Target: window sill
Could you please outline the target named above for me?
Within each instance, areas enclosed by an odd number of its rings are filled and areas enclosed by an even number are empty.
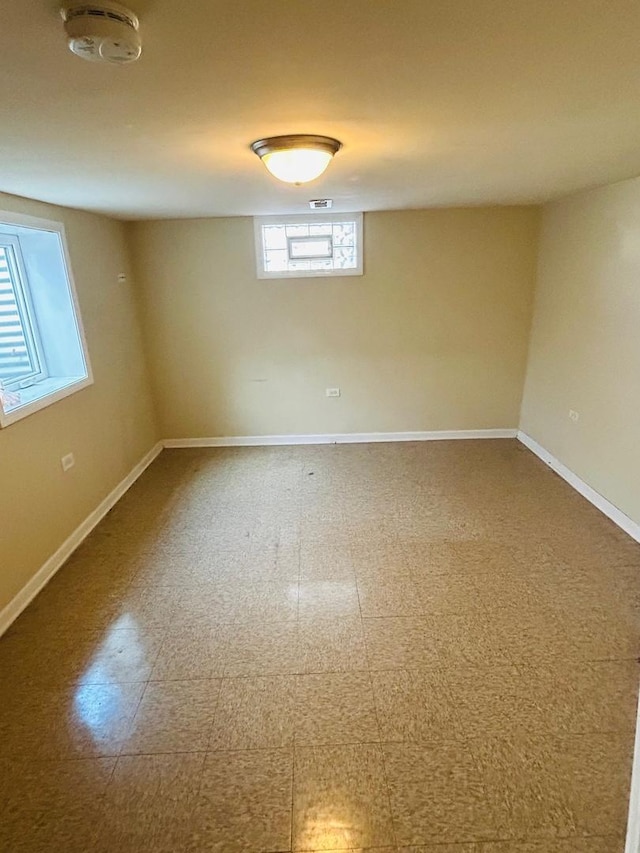
[[[26,388],[15,392],[20,395],[20,402],[4,411],[0,405],[0,427],[5,427],[70,395],[91,384],[92,378],[85,376],[75,376],[71,377],[51,377]]]

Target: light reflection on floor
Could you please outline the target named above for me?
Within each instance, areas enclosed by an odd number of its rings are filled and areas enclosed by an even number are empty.
[[[361,820],[354,819],[354,815],[349,814],[349,808],[344,806],[340,807],[334,802],[324,807],[316,819],[310,817],[307,821],[302,832],[303,845],[315,851],[344,850],[352,849],[356,844],[357,839],[354,835],[353,828],[361,825]]]
[[[95,742],[99,743],[107,738],[110,725],[121,715],[122,699],[122,688],[116,684],[104,684],[102,685],[80,685],[74,696],[74,706],[77,718],[89,729]]]
[[[91,661],[81,676],[80,683],[74,694],[74,710],[77,718],[86,726],[95,742],[100,743],[110,738],[111,727],[122,715],[125,698],[121,687],[114,679],[125,670],[132,670],[143,664],[146,652],[145,645],[141,642],[140,631],[134,619],[127,613],[116,620],[108,630],[103,640],[96,649]]]

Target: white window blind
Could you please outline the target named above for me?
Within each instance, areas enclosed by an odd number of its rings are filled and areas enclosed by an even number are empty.
[[[0,235],[0,379],[6,388],[22,387],[42,377],[44,373],[42,361],[39,351],[36,332],[31,323],[27,300],[28,298],[23,284],[21,270],[22,266],[18,240],[5,235]]]

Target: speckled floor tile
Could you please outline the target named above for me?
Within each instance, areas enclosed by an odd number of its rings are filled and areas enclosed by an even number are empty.
[[[52,632],[68,634],[81,631],[99,631],[107,627],[117,613],[122,597],[126,594],[134,575],[134,568],[123,567],[120,561],[110,563],[106,554],[98,558],[76,559],[74,554],[70,559],[47,584],[18,621],[11,626],[10,633],[14,631],[39,633],[45,628]]]
[[[299,588],[299,615],[300,619],[356,617],[360,617],[360,606],[356,584],[354,579],[343,579],[341,580],[327,580],[301,581]]]
[[[441,675],[454,705],[459,736],[478,737],[496,735],[506,736],[510,733],[556,730],[558,723],[544,696],[540,691],[532,690],[531,679],[524,677],[518,669],[512,666],[446,668]]]
[[[159,628],[151,628],[147,630],[140,630],[136,624],[122,617],[117,621],[104,633],[96,644],[78,676],[80,682],[86,684],[100,684],[116,682],[142,681],[150,677],[164,637],[164,630]]]
[[[370,677],[369,672],[349,672],[302,675],[296,677],[295,716],[295,741],[297,746],[376,742],[380,737]]]
[[[319,569],[332,563],[336,565],[347,558],[351,538],[345,526],[343,517],[334,515],[330,516],[326,510],[323,518],[315,495],[310,494],[303,499],[309,510],[314,509],[316,517],[308,515],[301,518],[300,525],[301,553],[301,576],[305,575],[305,566],[315,564]],[[318,553],[318,560],[314,558]],[[322,551],[323,557],[319,559]]]
[[[496,548],[489,549],[481,542],[458,542],[441,539],[420,538],[405,536],[400,543],[406,563],[414,577],[427,579],[440,575],[445,579],[452,576],[471,575],[487,570],[492,563],[492,558]]]
[[[378,745],[360,744],[334,746],[296,747],[295,756],[293,815],[293,850],[298,851],[325,851],[353,847],[386,847],[395,842],[385,778],[382,751]]]
[[[150,755],[124,756],[119,758],[107,788],[100,808],[102,815],[98,823],[94,849],[99,853],[135,853],[140,850],[170,853],[184,848],[192,832],[192,817],[200,787],[205,757],[205,753],[182,753],[173,755]]]
[[[294,716],[296,685],[295,676],[276,676],[272,677],[249,677],[226,679],[222,681],[209,743],[210,750],[238,750],[292,747],[294,735]]]
[[[386,771],[389,787],[394,825],[398,844],[407,846],[443,842],[463,842],[500,837],[500,816],[496,813],[494,799],[490,790],[490,781],[464,742],[436,744],[387,744],[383,746]]]
[[[361,612],[363,617],[393,617],[418,616],[423,613],[423,605],[419,595],[419,590],[413,579],[409,577],[392,580],[386,580],[358,577],[358,590]]]
[[[394,847],[372,847],[364,848],[360,847],[358,848],[348,848],[332,849],[329,853],[398,853],[398,848]],[[311,851],[311,853],[327,853],[326,849],[324,850]]]
[[[302,538],[300,557],[300,582],[323,581],[355,581],[355,573],[350,551],[346,542],[343,546],[320,543],[308,543]]]
[[[112,681],[144,681],[149,676],[160,646],[162,634],[156,631],[140,632],[136,626],[122,620],[103,632],[90,631],[85,634],[63,633],[48,630],[43,632],[38,643],[30,633],[8,634],[0,639],[0,680],[4,683],[41,685],[47,687],[61,687],[80,681],[87,683],[106,683]]]
[[[553,662],[564,660],[582,660],[589,659],[588,651],[583,650],[577,637],[573,635],[559,614],[548,611],[533,616],[529,613],[522,614],[516,609],[506,609],[498,607],[490,613],[493,633],[501,647],[512,663],[530,665],[538,664],[542,661]]]
[[[579,825],[574,806],[573,790],[580,782],[560,773],[556,761],[556,750],[562,747],[562,741],[553,736],[528,737],[520,735],[512,739],[492,738],[471,742],[470,749],[481,767],[493,800],[497,804],[500,822],[496,838],[547,838],[564,837],[578,834]]]
[[[436,641],[430,620],[423,617],[394,617],[392,618],[368,618],[363,620],[368,659],[371,670],[418,668],[436,668],[442,663],[436,648]]]
[[[0,705],[0,848],[17,853],[296,853],[301,850],[366,853],[623,853],[640,667],[640,548],[513,440],[301,447],[190,449],[164,452],[108,514],[0,641],[0,682],[9,686]]]
[[[543,840],[497,842],[477,845],[472,853],[623,853],[624,847],[624,839],[620,837],[606,836],[583,838],[553,839],[553,841]]]
[[[327,619],[321,618],[300,620],[298,639],[298,673],[304,673],[359,671],[367,669],[367,658],[364,639],[362,620],[358,617],[345,617],[340,619],[332,618]]]
[[[62,849],[66,853],[84,853],[88,850],[96,850],[96,826],[101,814],[94,808],[80,809],[73,804],[62,807],[60,811],[47,810],[31,815],[24,819],[14,815],[5,817],[0,824],[0,849],[18,853],[59,853]]]
[[[274,622],[234,626],[233,630],[228,632],[227,644],[224,653],[224,673],[230,677],[257,675],[275,675],[298,672],[299,666],[299,634],[297,622]]]
[[[640,653],[640,632],[637,627],[622,621],[609,618],[600,610],[567,612],[547,610],[535,616],[518,614],[517,609],[492,612],[491,618],[497,640],[512,662],[528,664],[544,661],[573,660],[616,660],[637,658]]]
[[[573,814],[578,834],[587,835],[613,835],[618,833],[625,824],[628,808],[631,768],[634,736],[632,732],[618,733],[601,733],[556,737],[542,744],[547,765],[553,778],[563,790]],[[536,744],[537,754],[541,752],[540,745]]]
[[[79,684],[70,688],[51,690],[29,687],[15,691],[5,698],[0,716],[0,740],[3,756],[28,757],[39,759],[69,759],[85,757],[118,755],[125,740],[144,691],[144,684],[132,683],[109,683],[105,684]]]
[[[183,681],[160,681],[148,683],[121,751],[128,754],[163,753],[206,750],[212,727],[221,684],[220,679]]]
[[[471,844],[448,844],[440,845],[414,846],[397,848],[397,853],[478,853],[479,845]]]
[[[176,621],[186,625],[196,622],[213,624],[226,623],[239,624],[257,622],[278,622],[297,619],[298,609],[298,586],[297,582],[264,582],[239,585],[231,582],[220,585],[196,587],[186,590],[179,610],[174,617]]]
[[[400,546],[400,541],[395,534],[386,537],[377,530],[375,538],[363,535],[351,543],[351,552],[355,573],[358,581],[381,582],[410,581],[412,576]]]
[[[215,578],[215,570],[202,547],[198,546],[194,549],[173,549],[156,547],[153,551],[139,555],[137,559],[137,571],[132,580],[131,588],[146,588],[151,584],[156,583],[167,586],[178,586],[185,589],[202,582],[206,579],[211,583]]]
[[[102,814],[102,799],[116,762],[113,757],[87,760],[42,762],[17,760],[0,766],[0,849],[9,851],[53,853],[62,850],[80,853],[93,848],[97,823]]]
[[[536,667],[519,667],[522,683],[531,702],[535,703],[538,710],[538,727],[553,732],[590,733],[623,731],[634,732],[636,723],[638,681],[640,677],[640,667],[636,659],[619,661],[567,662],[561,661]]]
[[[208,753],[205,761],[197,803],[191,818],[191,829],[189,842],[185,849],[190,853],[237,853],[247,851],[287,851],[291,849],[293,755],[290,750],[254,750],[250,751]]]
[[[589,609],[579,607],[570,610],[566,608],[561,611],[561,617],[567,630],[575,640],[580,656],[588,660],[608,660],[637,659],[640,655],[640,618],[626,619],[621,610],[615,618],[597,606]]]
[[[252,538],[245,549],[239,552],[236,550],[222,551],[219,545],[213,544],[207,551],[208,558],[200,563],[194,573],[194,578],[204,584],[214,582],[228,582],[242,578],[245,582],[260,583],[297,583],[299,576],[299,543],[295,541],[289,544],[278,541],[281,534],[274,532],[258,543]]]
[[[179,680],[217,677],[225,674],[226,658],[230,632],[227,625],[212,625],[207,622],[203,625],[171,626],[164,637],[152,670],[149,676],[150,680]]]
[[[454,570],[447,574],[427,573],[412,573],[422,614],[472,614],[484,612],[485,606],[477,591],[483,585],[483,575],[467,571]]]
[[[164,628],[170,624],[174,616],[179,609],[183,593],[183,587],[175,585],[159,585],[151,581],[149,585],[129,587],[119,601],[114,616],[114,621],[118,621],[135,626],[138,631],[143,632],[150,628]]]
[[[428,617],[429,621],[429,629],[432,634],[437,655],[442,666],[446,667],[507,665],[510,661],[507,651],[493,630],[490,618],[480,614],[433,614]]]
[[[375,671],[371,673],[376,705],[382,740],[388,742],[406,742],[429,743],[459,739],[463,735],[457,706],[441,673],[436,670],[401,670]]]

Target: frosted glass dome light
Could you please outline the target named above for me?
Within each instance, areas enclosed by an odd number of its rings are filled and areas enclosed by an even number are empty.
[[[317,178],[325,171],[335,154],[342,146],[338,140],[329,137],[309,135],[289,135],[258,140],[251,145],[251,149],[260,157],[270,173],[283,182],[295,184],[307,183]]]

